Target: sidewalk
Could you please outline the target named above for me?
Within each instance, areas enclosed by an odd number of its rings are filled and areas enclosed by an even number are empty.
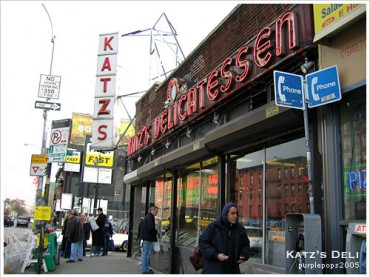
[[[70,275],[75,274],[86,275],[90,274],[103,275],[115,274],[128,275],[133,274],[140,275],[142,274],[141,269],[141,259],[135,258],[127,258],[127,252],[109,252],[109,256],[89,257],[89,252],[87,252],[87,256],[84,258],[82,262],[76,260],[76,262],[72,263],[66,263],[66,259],[62,257],[60,259],[60,264],[56,266],[56,270],[45,273],[42,269],[40,274],[44,276],[61,275]],[[37,272],[35,271],[33,265],[26,270],[24,274],[32,274],[37,275]],[[165,274],[153,269],[154,273],[162,276]]]

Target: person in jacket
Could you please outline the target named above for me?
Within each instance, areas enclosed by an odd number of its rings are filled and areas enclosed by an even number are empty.
[[[64,219],[62,232],[63,240],[62,238],[61,251],[61,256],[65,258],[69,258],[70,256],[71,247],[70,243],[68,239],[67,233],[68,221],[68,215],[66,215]]]
[[[71,243],[71,252],[69,260],[66,261],[69,262],[74,262],[76,257],[78,256],[78,261],[82,261],[83,259],[83,243],[84,233],[82,223],[79,217],[77,211],[75,214],[75,212],[71,210],[67,212],[68,218],[68,227],[67,229],[68,239]]]
[[[93,248],[92,248],[90,256],[101,256],[102,254],[102,248],[104,248],[105,237],[104,232],[104,228],[107,218],[105,214],[104,215],[103,210],[102,208],[98,208],[97,210],[98,216],[96,220],[97,221],[95,221],[99,228],[92,233],[93,238],[92,239]]]
[[[141,238],[143,241],[142,264],[142,274],[154,274],[154,271],[151,269],[149,269],[149,261],[152,249],[152,243],[156,241],[157,241],[157,236],[158,232],[155,227],[155,216],[157,215],[158,211],[159,208],[157,206],[154,206],[150,207],[149,212],[144,219],[142,224],[141,231]]]
[[[87,242],[90,238],[91,230],[92,230],[89,218],[83,213],[82,214],[81,212],[80,217],[83,227],[84,234],[83,245],[83,255],[85,258],[86,254],[86,250]]]
[[[112,223],[108,220],[107,219],[104,228],[105,239],[104,243],[103,254],[101,255],[105,256],[108,255],[110,240],[112,238],[113,234],[113,227]]]
[[[238,211],[237,207],[234,203],[230,202],[223,207],[222,216],[208,225],[199,237],[199,246],[202,253],[205,257],[204,265],[202,270],[202,274],[240,274],[239,264],[249,259],[249,255],[250,243],[245,229],[238,221]]]

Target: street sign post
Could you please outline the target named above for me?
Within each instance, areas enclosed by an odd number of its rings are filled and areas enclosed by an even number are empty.
[[[61,104],[59,103],[46,102],[40,101],[35,101],[35,108],[50,110],[59,111],[61,110]]]
[[[298,109],[304,109],[304,104],[303,83],[303,79],[301,75],[293,74],[285,72],[278,71],[274,71],[274,77],[275,99],[276,106],[280,106]]]
[[[337,101],[341,100],[341,91],[340,87],[338,70],[336,65],[306,75],[307,85],[307,89],[308,107],[311,108]]]

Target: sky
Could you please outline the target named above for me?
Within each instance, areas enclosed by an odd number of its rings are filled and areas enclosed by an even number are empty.
[[[92,114],[94,102],[99,34],[118,32],[120,36],[137,30],[144,30],[154,26],[163,31],[169,30],[163,12],[177,32],[177,39],[186,58],[199,44],[237,5],[237,1],[76,1],[2,1],[1,1],[1,161],[1,192],[2,202],[5,198],[25,200],[27,205],[34,205],[37,186],[33,184],[34,177],[30,176],[31,155],[41,153],[43,130],[43,110],[35,107],[35,101],[47,101],[38,97],[40,75],[50,75],[61,76],[61,82],[59,98],[49,100],[61,104],[61,110],[47,112],[46,134],[49,139],[52,120],[72,118],[72,112]],[[163,80],[163,76],[153,80],[161,74],[157,69],[155,55],[150,55],[150,38],[146,36],[126,36],[119,39],[117,83],[117,96],[147,90],[153,82]],[[123,98],[129,115],[123,109],[118,117],[125,119],[135,116],[135,102],[139,99],[140,94]],[[166,63],[166,70],[175,67],[174,57],[164,43],[157,42],[162,48],[161,56]],[[52,38],[54,36],[54,54],[52,55]]]

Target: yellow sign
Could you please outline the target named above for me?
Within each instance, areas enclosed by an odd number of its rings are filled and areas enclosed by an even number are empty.
[[[314,10],[314,15],[315,35],[321,31],[329,26],[334,25],[332,24],[358,8],[364,5],[358,4],[337,4],[332,3],[332,4],[313,4]]]
[[[109,155],[100,154],[94,153],[87,153],[86,156],[85,164],[88,165],[104,167],[112,167],[113,165],[113,156]]]
[[[47,206],[37,206],[35,207],[34,216],[34,220],[41,220],[50,221],[51,217],[51,207]]]
[[[66,156],[66,162],[71,163],[79,164],[80,162],[80,157],[78,156]]]
[[[44,235],[44,246],[48,246],[48,239],[49,235],[50,234],[46,233]],[[37,245],[40,246],[40,233],[37,234],[38,240]]]
[[[48,155],[46,154],[32,154],[31,159],[31,164],[48,164]]]

